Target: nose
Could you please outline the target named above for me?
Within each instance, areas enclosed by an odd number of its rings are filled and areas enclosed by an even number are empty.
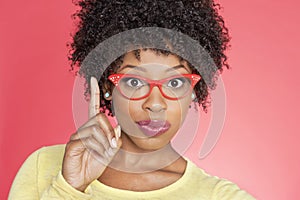
[[[165,101],[165,99],[162,95],[158,87],[155,86],[152,90],[150,94],[146,99],[142,106],[144,110],[147,110],[151,112],[156,113],[164,111],[167,109],[167,105]]]

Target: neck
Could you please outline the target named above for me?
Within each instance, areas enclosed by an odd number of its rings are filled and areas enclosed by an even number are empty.
[[[172,165],[175,161],[179,162],[184,160],[172,147],[170,143],[169,143],[162,148],[157,150],[145,150],[140,148],[134,144],[131,140],[126,134],[122,134],[122,146],[109,165],[110,167],[120,171],[131,173],[142,173],[160,170],[168,170],[172,171]]]

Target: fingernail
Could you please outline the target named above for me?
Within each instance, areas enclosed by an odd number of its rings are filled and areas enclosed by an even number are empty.
[[[121,136],[121,126],[120,125],[116,126],[119,128],[117,128],[118,132],[117,131],[118,135],[119,139]]]
[[[118,125],[114,128],[114,132],[118,140],[120,138],[121,134],[121,129],[120,125]]]
[[[111,143],[113,148],[117,148],[117,142],[115,136],[113,139],[112,137]]]

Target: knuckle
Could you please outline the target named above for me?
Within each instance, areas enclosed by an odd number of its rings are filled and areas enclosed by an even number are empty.
[[[112,126],[110,126],[109,129],[109,133],[112,137],[114,134],[114,130]]]
[[[66,145],[66,151],[68,151],[74,149],[74,147],[76,147],[78,145],[76,141],[69,141]]]
[[[82,139],[82,142],[84,146],[88,146],[92,144],[92,142],[91,137],[86,138]]]
[[[95,117],[98,122],[100,122],[102,119],[103,121],[104,113],[99,112]]]
[[[97,103],[95,106],[94,104],[94,108],[97,112],[98,111],[100,107],[99,106]]]
[[[75,134],[72,134],[69,139],[69,141],[71,141],[75,139]]]
[[[103,145],[105,149],[107,149],[111,146],[110,145],[107,138],[102,142],[102,146]]]
[[[102,164],[107,165],[108,165],[111,159],[111,157],[107,154],[109,153],[104,153],[106,154],[102,156]]]
[[[101,131],[101,129],[99,125],[95,125],[95,124],[90,127],[90,128],[93,133],[100,133]]]
[[[79,133],[78,129],[75,133],[71,134],[70,138],[69,139],[70,141],[75,140],[78,136],[78,131]]]

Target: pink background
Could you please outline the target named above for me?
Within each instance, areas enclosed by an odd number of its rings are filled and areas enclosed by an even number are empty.
[[[298,129],[300,109],[299,103],[300,99],[299,87],[300,83],[299,75],[300,58],[298,49],[300,44],[299,10],[300,2],[295,0],[275,1],[268,0],[264,1],[257,0],[247,1],[219,0],[224,8],[221,13],[224,15],[232,37],[232,47],[228,54],[232,69],[223,71],[223,79],[226,87],[227,103],[227,113],[223,132],[217,144],[213,150],[205,159],[199,160],[198,154],[204,135],[205,130],[200,129],[199,133],[186,155],[211,174],[231,180],[259,199],[281,200],[286,199],[300,199],[299,184],[300,180],[299,141],[300,137]],[[70,1],[49,1],[33,0],[23,1],[19,0],[14,2],[0,1],[0,89],[1,93],[0,104],[0,181],[0,199],[6,199],[12,181],[22,163],[30,153],[42,146],[66,142],[75,129],[72,112],[72,91],[75,78],[68,70],[66,42],[70,40],[69,34],[73,30],[71,16],[75,8]]]

